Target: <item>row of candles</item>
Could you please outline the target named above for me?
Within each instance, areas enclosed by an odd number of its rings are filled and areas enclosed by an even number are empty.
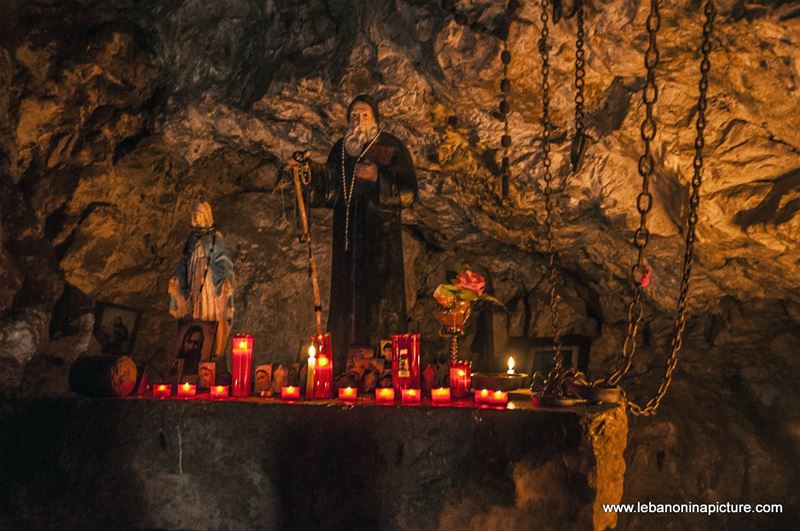
[[[392,358],[393,388],[376,389],[375,401],[380,404],[394,403],[396,394],[400,394],[402,404],[417,404],[421,403],[420,376],[420,334],[392,335]],[[309,352],[305,395],[306,399],[327,399],[333,397],[333,368],[331,335],[325,334],[313,336]],[[210,389],[210,398],[223,399],[231,395],[235,397],[247,397],[252,393],[252,379],[253,335],[237,334],[232,339],[232,386],[216,385]],[[449,380],[450,387],[431,390],[431,402],[436,405],[449,403],[452,399],[463,399],[469,397],[471,385],[471,361],[455,361],[450,363]],[[506,405],[508,401],[508,392],[483,389],[474,392],[476,405]],[[178,398],[190,398],[197,395],[197,386],[188,382],[178,386],[177,393]],[[301,392],[300,386],[286,386],[281,389],[281,398],[285,400],[299,400]],[[357,389],[348,387],[338,389],[339,400],[346,402],[357,401]],[[154,386],[153,393],[154,398],[165,398],[171,396],[171,386],[166,383]],[[513,360],[509,360],[509,373],[513,373]]]
[[[508,403],[508,392],[483,389],[474,392],[474,402],[479,405],[504,406]],[[435,405],[451,404],[451,388],[436,388],[431,390],[431,403]],[[378,388],[375,392],[375,403],[380,404],[394,404],[396,399],[395,388]],[[401,404],[413,405],[421,403],[422,393],[420,389],[402,389],[400,393],[401,397]],[[358,389],[350,387],[338,388],[338,396],[340,402],[353,403],[358,400]],[[300,400],[301,396],[299,386],[283,386],[281,390],[281,400],[294,401]],[[185,383],[177,386],[177,398],[195,398],[197,394],[197,385]],[[210,388],[209,398],[214,399],[225,399],[229,397],[229,385],[217,385]],[[168,384],[158,384],[153,387],[153,397],[162,399],[171,397],[172,391],[172,386]]]

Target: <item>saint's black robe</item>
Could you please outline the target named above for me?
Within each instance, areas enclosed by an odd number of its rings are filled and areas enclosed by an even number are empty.
[[[355,346],[375,347],[379,340],[407,331],[403,254],[401,234],[401,208],[408,206],[416,199],[418,187],[414,167],[409,152],[398,138],[382,131],[379,138],[364,155],[362,162],[372,162],[378,165],[378,181],[373,183],[352,178],[356,159],[345,152],[345,171],[348,191],[351,181],[355,183],[350,206],[349,247],[345,250],[345,218],[346,210],[341,165],[343,139],[339,140],[331,149],[326,165],[314,165],[311,198],[312,206],[333,206],[331,290],[327,329],[332,335],[336,373],[344,371],[347,347]]]

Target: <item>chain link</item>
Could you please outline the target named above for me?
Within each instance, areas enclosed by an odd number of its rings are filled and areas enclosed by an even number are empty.
[[[576,0],[577,32],[575,62],[575,81],[576,93],[574,101],[575,103],[575,134],[577,138],[583,134],[584,126],[584,98],[585,76],[585,61],[584,40],[585,36],[584,29],[584,9],[583,0]]]
[[[545,189],[544,188],[546,214],[545,218],[547,263],[548,269],[549,299],[553,331],[554,353],[553,361],[554,365],[547,379],[545,393],[560,396],[563,392],[560,381],[563,365],[559,324],[557,286],[558,288],[557,255],[553,243],[553,222],[555,206],[555,199],[553,191],[553,177],[551,169],[550,146],[550,125],[549,106],[550,102],[548,30],[549,17],[547,11],[549,0],[541,0],[542,11],[541,16],[542,26],[539,46],[542,62],[541,68],[542,78],[542,122],[543,128],[542,143]]]
[[[508,28],[503,41],[503,49],[501,53],[501,60],[503,64],[503,78],[500,83],[501,97],[499,109],[503,122],[503,134],[501,138],[501,146],[503,155],[501,163],[501,187],[502,197],[506,198],[509,194],[510,166],[509,151],[511,143],[511,137],[509,133],[509,124],[508,117],[510,110],[510,106],[507,100],[510,91],[509,66],[511,59],[511,54],[508,48]]]
[[[658,98],[655,70],[659,61],[659,53],[657,45],[657,33],[660,26],[660,15],[658,9],[658,0],[651,0],[649,13],[646,24],[649,37],[648,47],[645,54],[646,80],[642,93],[642,101],[645,107],[645,117],[640,127],[640,135],[644,145],[644,151],[639,160],[637,168],[642,181],[642,190],[637,197],[636,205],[640,216],[639,226],[634,233],[633,243],[637,250],[636,264],[631,268],[630,277],[634,291],[633,297],[627,308],[626,317],[626,334],[618,367],[607,379],[598,381],[594,385],[616,385],[623,376],[629,371],[636,352],[638,331],[643,314],[641,276],[642,276],[644,253],[650,238],[650,233],[647,227],[647,218],[653,203],[652,195],[649,191],[650,179],[654,171],[655,161],[651,145],[656,135],[657,129],[654,114],[654,108]]]
[[[570,151],[570,160],[573,174],[577,174],[580,170],[589,141],[589,136],[585,133],[584,114],[584,106],[585,100],[584,96],[585,84],[585,55],[584,6],[583,0],[575,0],[571,16],[576,14],[577,24],[575,62],[575,84],[576,92],[574,100],[575,104],[575,130]]]
[[[699,97],[697,107],[695,150],[693,161],[693,177],[691,182],[690,207],[687,222],[686,243],[678,304],[673,326],[674,330],[670,354],[666,361],[665,372],[662,378],[656,395],[643,407],[629,400],[628,405],[632,414],[646,416],[655,414],[672,381],[673,374],[678,362],[678,355],[683,343],[683,335],[686,323],[686,312],[693,257],[693,248],[697,223],[704,164],[703,155],[704,141],[704,131],[707,124],[706,120],[708,81],[708,74],[710,70],[711,37],[713,32],[713,20],[716,12],[713,0],[707,0],[704,8],[705,20],[703,26],[703,42],[701,48],[702,58],[700,66]]]

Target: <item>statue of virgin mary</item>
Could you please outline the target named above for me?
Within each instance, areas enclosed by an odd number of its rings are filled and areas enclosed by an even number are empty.
[[[216,229],[210,204],[206,201],[197,203],[194,207],[192,217],[192,229],[185,244],[182,257],[169,284],[170,304],[170,314],[177,318],[210,321],[216,321],[218,325],[213,353],[216,357],[223,356],[232,326],[234,310],[233,293],[234,275],[232,262],[225,247],[222,233]]]

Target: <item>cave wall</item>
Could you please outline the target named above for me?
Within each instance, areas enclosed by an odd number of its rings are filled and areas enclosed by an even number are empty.
[[[548,336],[551,326],[547,310],[540,142],[539,9],[537,2],[443,1],[309,2],[228,0],[5,2],[0,39],[0,237],[0,386],[42,392],[40,373],[62,374],[76,354],[98,351],[85,301],[110,301],[143,309],[134,357],[163,369],[169,358],[175,325],[167,313],[166,287],[188,231],[191,204],[200,197],[210,200],[236,267],[236,328],[257,336],[257,361],[288,361],[312,325],[304,252],[288,200],[274,190],[280,166],[295,149],[306,148],[320,161],[343,128],[346,105],[354,94],[370,92],[378,97],[385,127],[406,141],[418,169],[421,197],[404,215],[410,327],[423,333],[429,360],[445,350],[432,317],[431,292],[457,258],[487,272],[494,292],[510,309],[484,317],[493,326],[495,358],[481,364],[501,363],[507,336]],[[800,418],[794,406],[800,395],[793,383],[800,352],[800,104],[798,93],[800,10],[795,3],[719,1],[711,71],[705,175],[685,347],[673,385],[657,419],[632,419],[626,497],[633,500],[783,501],[797,508],[798,498],[789,487],[800,478]],[[581,172],[571,175],[568,158],[573,106],[574,19],[552,27],[553,169],[561,189],[555,241],[563,270],[561,329],[592,337],[591,373],[601,375],[621,347],[633,252],[629,239],[639,220],[635,208],[643,68],[645,2],[587,1],[587,123],[593,139]],[[650,396],[661,375],[677,294],[694,134],[700,17],[694,1],[663,5],[654,196],[648,264],[653,269],[639,357],[628,385],[630,397]],[[510,15],[512,178],[510,198],[501,198],[496,158],[503,124],[496,119],[501,43],[492,32]],[[328,303],[330,211],[313,212],[315,250],[320,268],[324,306]],[[65,309],[56,321],[78,321],[78,333],[64,338],[51,332],[58,297]],[[467,356],[481,344],[475,319],[464,343]],[[703,526],[735,523],[722,516],[691,523]],[[653,521],[631,517],[623,522],[644,527]],[[64,392],[63,384],[52,383],[44,390]]]

